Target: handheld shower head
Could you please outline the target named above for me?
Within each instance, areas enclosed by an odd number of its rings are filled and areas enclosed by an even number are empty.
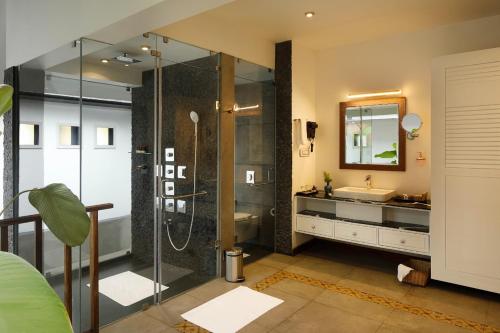
[[[195,111],[191,111],[190,113],[190,117],[193,122],[193,123],[197,124],[199,120],[199,116],[198,115]]]

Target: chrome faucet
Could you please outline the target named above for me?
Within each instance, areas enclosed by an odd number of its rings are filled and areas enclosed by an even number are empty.
[[[372,176],[370,175],[366,175],[365,178],[366,188],[368,189],[372,189]]]

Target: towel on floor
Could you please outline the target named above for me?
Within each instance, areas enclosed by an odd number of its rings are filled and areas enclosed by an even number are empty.
[[[405,265],[401,264],[399,264],[398,267],[398,272],[397,277],[399,282],[403,282],[403,280],[413,269]]]

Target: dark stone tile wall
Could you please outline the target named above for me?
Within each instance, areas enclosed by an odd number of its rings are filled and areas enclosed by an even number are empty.
[[[276,44],[275,53],[275,71],[276,93],[276,251],[285,254],[292,254],[292,144],[292,41],[281,42]]]
[[[192,199],[186,199],[187,213],[164,213],[162,229],[162,258],[163,262],[192,270],[202,279],[208,275],[213,277],[216,273],[216,253],[214,246],[217,235],[217,114],[215,108],[218,90],[217,56],[211,56],[186,63],[167,66],[163,68],[163,119],[162,148],[175,147],[175,168],[180,165],[187,166],[186,179],[175,179],[175,194],[188,194],[193,192],[194,143],[194,125],[188,113],[195,111],[199,114],[198,137],[197,192],[207,191],[208,195],[196,198],[194,220],[190,242],[186,249],[181,252],[175,251],[170,244],[167,233],[167,223],[175,246],[181,247],[188,239],[192,208]],[[145,171],[134,171],[132,177],[132,248],[134,256],[153,261],[153,155],[143,155],[133,154],[133,168],[145,163],[148,167]],[[133,149],[146,145],[149,151],[153,151],[153,73],[151,71],[143,73],[143,87],[133,89],[132,100],[132,141]]]
[[[10,201],[15,194],[17,181],[16,182],[15,175],[16,152],[17,148],[14,147],[13,136],[14,134],[16,105],[13,105],[13,110],[3,115],[3,123],[4,127],[3,134],[4,163],[3,178],[3,202],[6,203]],[[4,83],[15,86],[14,78],[16,69],[10,68],[4,72]],[[13,233],[12,227],[9,227],[9,235],[8,239],[9,251],[13,251]],[[4,217],[12,217],[14,212],[14,204],[5,210]]]

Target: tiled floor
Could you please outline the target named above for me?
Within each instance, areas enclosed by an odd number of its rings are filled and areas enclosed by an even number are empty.
[[[282,304],[262,316],[240,332],[315,332],[380,332],[500,332],[500,296],[441,283],[433,282],[426,288],[415,287],[398,283],[394,273],[396,263],[377,252],[360,253],[338,253],[338,248],[322,245],[293,257],[273,254],[245,267],[246,280],[243,284],[284,300]],[[175,326],[183,321],[180,314],[238,286],[218,279],[192,290],[165,303],[129,317],[103,329],[103,333],[125,332],[129,333],[178,332]],[[182,332],[206,332],[194,326]],[[400,305],[408,304],[409,308]]]

